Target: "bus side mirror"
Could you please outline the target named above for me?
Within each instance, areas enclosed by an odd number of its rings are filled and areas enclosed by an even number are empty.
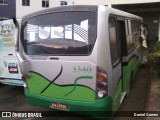
[[[24,60],[24,61],[19,62],[20,71],[22,75],[26,77],[30,75],[30,69],[31,71],[30,64],[29,62]]]

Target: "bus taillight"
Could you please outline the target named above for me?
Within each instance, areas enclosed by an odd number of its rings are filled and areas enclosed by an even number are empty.
[[[105,81],[106,77],[106,75],[102,73],[99,73],[97,76],[98,81]]]
[[[107,86],[107,83],[103,82],[98,82],[97,84],[97,88],[102,89],[100,90],[104,90]]]
[[[108,85],[107,81],[108,83],[107,73],[103,70],[101,68],[97,68],[97,86],[96,84],[97,90],[97,98],[102,98],[106,96],[107,94]]]

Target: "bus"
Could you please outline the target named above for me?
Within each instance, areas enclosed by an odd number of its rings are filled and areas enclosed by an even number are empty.
[[[20,61],[20,69],[23,76],[25,90],[25,94],[30,104],[50,108],[55,110],[70,111],[117,111],[121,104],[125,96],[129,93],[131,80],[133,79],[141,63],[141,46],[139,34],[139,29],[140,25],[143,20],[142,18],[132,14],[104,6],[98,5],[99,6],[91,5],[76,5],[72,6],[67,6],[57,7],[29,14],[23,17],[20,30],[17,28],[17,34],[16,53]]]
[[[12,19],[7,20],[1,21],[0,22],[0,83],[6,84],[10,85],[23,86],[23,82],[21,78],[22,76],[20,72],[20,69],[18,63],[19,62],[17,56],[16,58],[15,49],[15,27]],[[17,21],[20,22],[20,20]]]

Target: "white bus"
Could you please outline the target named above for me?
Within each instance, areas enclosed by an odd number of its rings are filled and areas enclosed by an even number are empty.
[[[33,13],[23,17],[20,31],[19,40],[17,36],[16,51],[17,55],[20,60],[20,67],[24,82],[25,92],[30,104],[56,109],[68,111],[99,111],[103,112],[110,111],[116,111],[120,106],[126,93],[129,93],[130,87],[130,80],[132,80],[138,70],[141,60],[141,45],[139,39],[139,28],[143,18],[125,12],[104,6],[80,6],[77,5],[73,6],[69,6],[57,7]],[[89,112],[94,116],[95,112]]]
[[[22,75],[21,75],[18,63],[19,62],[17,56],[16,58],[15,49],[15,27],[12,19],[8,20],[0,21],[0,83],[12,85],[23,86],[23,81],[21,79]]]

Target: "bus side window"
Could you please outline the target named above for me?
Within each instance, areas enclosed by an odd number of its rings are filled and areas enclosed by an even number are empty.
[[[126,28],[128,29],[128,33],[126,34],[127,42],[127,48],[128,54],[134,47],[134,43],[133,39],[132,32],[131,20],[127,20],[127,25],[126,23],[127,27]]]
[[[112,65],[116,65],[119,61],[118,51],[116,50],[118,50],[117,45],[116,30],[116,21],[114,17],[110,17],[109,20],[109,32],[110,46],[111,55]]]
[[[135,48],[138,44],[138,38],[139,40],[138,35],[138,28],[137,21],[133,20],[132,20],[131,24],[132,22],[132,29],[133,33],[132,31],[134,43]]]

